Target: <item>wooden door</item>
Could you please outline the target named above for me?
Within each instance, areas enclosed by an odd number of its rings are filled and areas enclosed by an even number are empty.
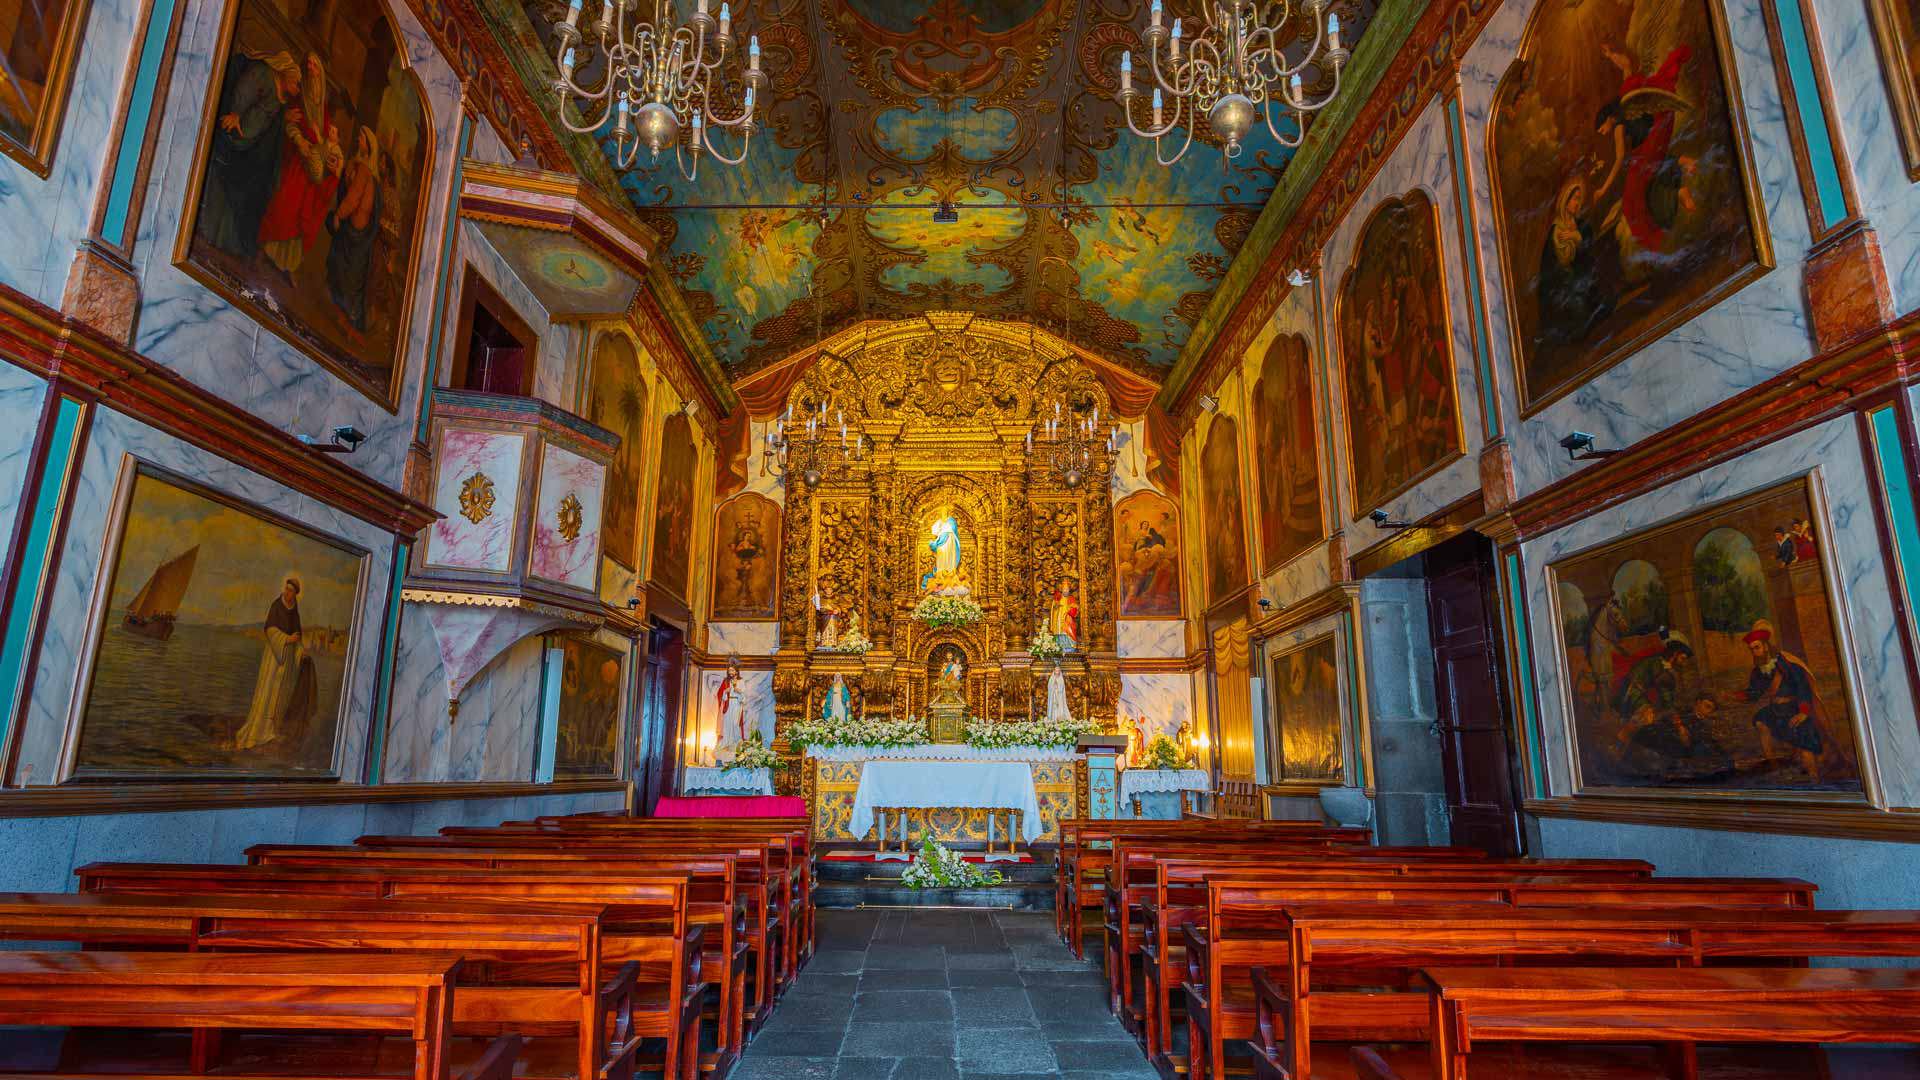
[[[1478,534],[1468,533],[1427,552],[1424,556],[1431,635],[1435,653],[1436,704],[1453,844],[1483,848],[1496,855],[1517,855],[1521,848],[1517,798],[1512,768],[1508,698],[1504,690],[1500,640],[1497,630],[1492,544]]]
[[[661,796],[672,793],[681,738],[682,687],[685,655],[684,636],[680,630],[668,624],[656,622],[650,630],[644,679],[641,736],[638,743],[642,758],[634,773],[637,813],[650,815],[655,804]]]

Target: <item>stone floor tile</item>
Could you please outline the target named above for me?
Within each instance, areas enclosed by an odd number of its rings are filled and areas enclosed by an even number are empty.
[[[955,989],[989,987],[1000,987],[1019,988],[1024,985],[1018,972],[1012,968],[972,970],[955,966],[955,957],[950,954],[947,975],[947,983]]]
[[[1053,1074],[1058,1068],[1051,1046],[1037,1029],[1002,1029],[970,1028],[963,1025],[956,1031],[956,1056],[964,1073],[983,1071],[1008,1074]]]
[[[759,1055],[750,1051],[729,1076],[729,1080],[833,1080],[837,1062],[834,1057],[804,1058],[764,1055]]]
[[[826,1029],[800,1029],[783,1031],[763,1030],[752,1042],[745,1057],[749,1059],[768,1057],[833,1057],[841,1051],[845,1028],[834,1027]]]
[[[900,970],[872,969],[864,972],[859,981],[859,991],[864,992],[879,990],[945,990],[949,984],[945,969],[919,970]]]
[[[958,1067],[951,1058],[909,1057],[900,1059],[896,1064],[891,1080],[958,1080]]]
[[[892,1080],[899,1059],[881,1057],[840,1057],[833,1075],[833,1080]]]
[[[1013,987],[957,989],[951,994],[956,1022],[961,1026],[988,1027],[1031,1025],[1036,1022],[1036,1017],[1025,993]]]
[[[896,1024],[935,1021],[950,1023],[954,1018],[954,1002],[949,993],[943,990],[891,990],[863,991],[857,996],[853,1017],[854,1024]]]
[[[1061,1070],[1099,1072],[1106,1073],[1131,1069],[1151,1068],[1138,1044],[1107,1041],[1058,1041],[1050,1044]]]
[[[927,970],[945,968],[946,956],[943,947],[907,944],[899,945],[877,945],[866,954],[866,968],[878,970],[920,969]]]
[[[900,1057],[915,1056],[952,1057],[954,1045],[954,1025],[950,1022],[919,1021],[906,1023],[868,1023],[856,1022],[849,1027],[840,1051],[849,1056]]]

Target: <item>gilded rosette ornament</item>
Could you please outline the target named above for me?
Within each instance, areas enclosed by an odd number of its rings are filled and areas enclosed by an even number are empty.
[[[574,493],[570,492],[559,502],[557,516],[557,530],[565,541],[571,543],[579,537],[584,522],[582,504]]]
[[[463,482],[459,495],[459,502],[461,515],[474,524],[479,524],[491,515],[496,500],[494,483],[484,472],[476,471]]]

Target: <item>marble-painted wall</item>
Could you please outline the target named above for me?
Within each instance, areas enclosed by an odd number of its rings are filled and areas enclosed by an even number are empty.
[[[1872,754],[1863,746],[1863,773],[1877,757],[1880,780],[1889,807],[1920,807],[1920,734],[1892,598],[1895,581],[1883,559],[1873,515],[1869,473],[1854,420],[1843,417],[1769,445],[1735,461],[1693,474],[1522,545],[1545,756],[1551,790],[1556,796],[1574,793],[1567,713],[1547,566],[1567,555],[1726,499],[1812,472],[1825,495],[1828,517],[1814,526],[1833,563],[1842,587],[1843,624],[1851,636],[1855,710],[1865,716]]]
[[[0,444],[0,537],[12,537],[24,491],[34,436],[46,398],[46,380],[11,364],[0,364],[0,430],[13,433],[14,437]]]
[[[1419,578],[1375,577],[1362,581],[1362,641],[1369,702],[1377,833],[1383,844],[1447,844],[1449,833],[1440,744],[1431,727],[1437,718],[1433,657],[1424,584]]]
[[[623,792],[390,803],[342,803],[72,817],[0,818],[0,849],[9,855],[0,865],[0,891],[71,892],[74,869],[96,861],[198,862],[241,863],[247,848],[260,843],[345,844],[362,835],[430,834],[447,825],[489,825],[541,815],[613,810],[625,805]]]
[[[393,538],[379,529],[248,470],[158,432],[115,411],[97,412],[80,464],[69,524],[52,588],[41,650],[32,660],[36,677],[21,736],[17,780],[25,785],[55,782],[64,737],[77,692],[76,679],[89,629],[96,583],[103,570],[103,558],[113,539],[108,530],[118,481],[133,457],[195,479],[222,492],[369,551],[361,619],[354,642],[340,734],[343,780],[361,780],[374,684],[379,666],[379,614],[387,594]]]

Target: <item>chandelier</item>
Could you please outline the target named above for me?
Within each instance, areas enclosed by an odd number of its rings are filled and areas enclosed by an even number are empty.
[[[1325,14],[1332,0],[1304,0],[1300,15],[1312,22],[1311,44],[1296,61],[1289,61],[1281,47],[1302,36],[1292,0],[1202,0],[1203,30],[1189,35],[1178,17],[1166,28],[1161,0],[1152,0],[1145,38],[1151,78],[1150,96],[1134,86],[1132,52],[1122,53],[1119,98],[1128,127],[1135,135],[1153,140],[1156,161],[1164,167],[1179,161],[1190,146],[1201,113],[1222,141],[1226,158],[1238,157],[1256,120],[1264,117],[1267,128],[1283,147],[1297,147],[1304,135],[1306,115],[1324,108],[1338,92],[1342,70],[1351,53],[1341,47],[1338,14]],[[1313,64],[1332,71],[1332,87],[1322,96],[1310,100],[1304,88],[1302,72]],[[1276,101],[1295,118],[1295,131],[1284,135],[1276,125],[1273,112]],[[1162,141],[1177,128],[1184,128],[1184,137],[1170,157],[1162,155]],[[1137,114],[1143,110],[1151,119],[1143,128]]]
[[[1109,475],[1116,455],[1118,443],[1117,426],[1109,424],[1104,434],[1100,431],[1100,413],[1097,401],[1078,407],[1056,398],[1051,414],[1035,422],[1025,436],[1025,449],[1030,469],[1034,474],[1070,491],[1078,491],[1091,479],[1103,479]]]
[[[738,109],[727,108],[730,118],[717,113],[716,81],[729,90],[722,71],[733,45],[730,6],[722,2],[717,21],[709,12],[708,0],[699,0],[690,24],[677,24],[671,0],[653,0],[653,20],[639,22],[633,9],[646,0],[604,0],[589,43],[580,26],[584,0],[570,0],[564,21],[556,25],[558,78],[552,86],[564,105],[570,99],[587,122],[576,127],[563,107],[560,120],[571,132],[598,135],[610,124],[619,168],[631,168],[644,144],[655,160],[671,146],[682,175],[695,179],[703,152],[730,166],[744,162],[756,125],[755,100],[766,84],[757,36],[750,36],[744,90]],[[738,132],[739,153],[729,157],[714,136],[723,128]],[[584,88],[574,79],[577,71],[604,70],[605,78],[595,89]]]
[[[803,406],[802,415],[796,424],[792,403],[775,420],[764,435],[763,470],[784,480],[795,476],[806,488],[814,488],[829,479],[841,479],[850,474],[852,465],[865,459],[865,434],[848,428],[843,412],[824,399],[811,406]],[[810,285],[807,296],[812,303],[816,325],[816,361],[826,358],[841,359],[825,347],[822,331],[822,306]]]

